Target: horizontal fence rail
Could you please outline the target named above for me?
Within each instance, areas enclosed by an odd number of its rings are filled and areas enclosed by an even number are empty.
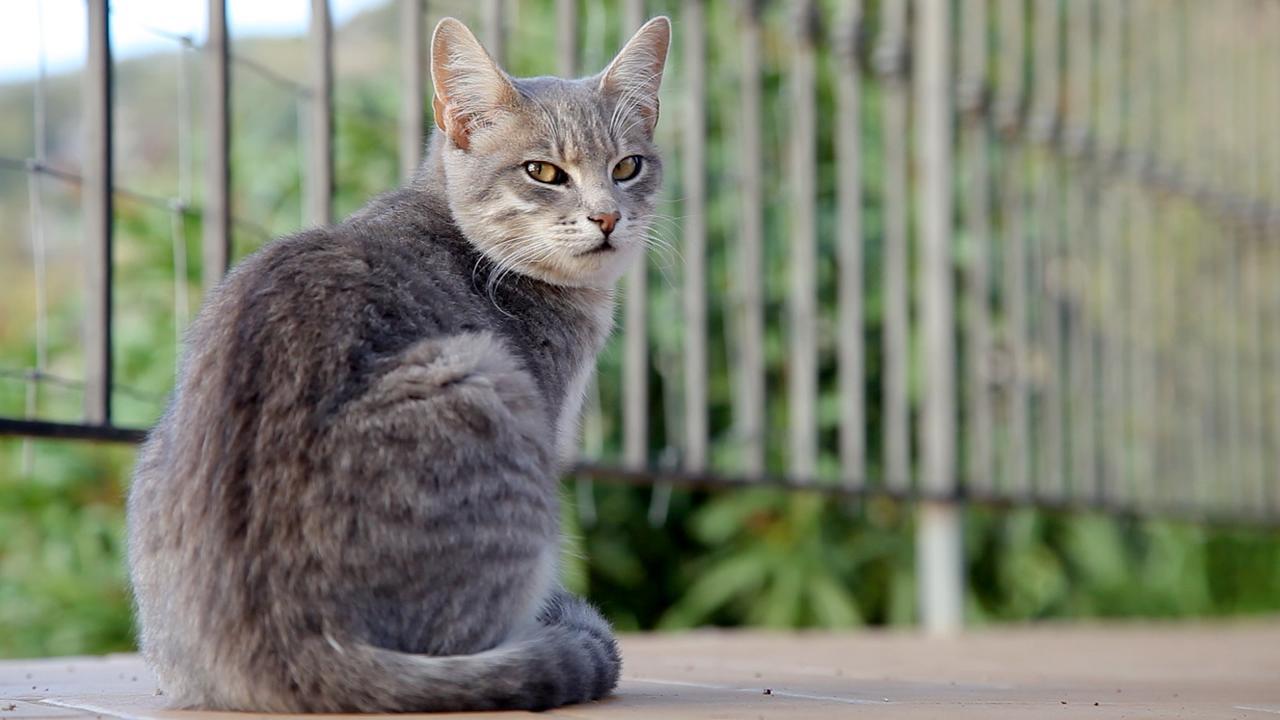
[[[605,353],[589,407],[590,452],[579,474],[655,485],[653,518],[661,519],[671,485],[717,488],[774,485],[849,496],[921,500],[919,547],[926,622],[940,630],[959,623],[959,505],[1099,508],[1116,514],[1278,525],[1280,520],[1280,138],[1280,0],[843,0],[837,3],[694,2],[675,5],[626,0],[587,12],[573,2],[555,2],[555,27],[566,36],[548,72],[594,71],[609,53],[591,37],[601,13],[619,42],[651,12],[674,9],[675,37],[658,134],[676,169],[653,234],[676,247],[675,260],[655,254],[633,268],[622,283],[618,345]],[[216,281],[233,261],[233,233],[245,233],[258,245],[272,232],[233,211],[230,67],[281,85],[296,101],[305,223],[325,223],[334,213],[335,127],[349,110],[334,92],[334,27],[325,0],[311,1],[307,82],[299,83],[232,52],[223,0],[209,0],[209,32],[202,46],[180,37],[202,65],[203,134],[204,182],[199,198],[157,196],[113,184],[111,20],[106,0],[90,0],[83,102],[84,164],[79,170],[54,166],[46,155],[43,67],[34,92],[36,141],[30,157],[0,157],[0,172],[28,176],[37,340],[29,366],[0,369],[0,381],[27,388],[23,416],[0,417],[0,434],[136,443],[145,434],[114,419],[111,398],[138,391],[113,376],[113,301],[127,280],[113,274],[113,204],[133,202],[174,213],[174,277],[186,274],[179,229],[186,218],[201,220],[204,287]],[[496,57],[519,62],[523,33],[510,15],[533,7],[496,1],[468,5],[397,0],[400,116],[389,119],[406,179],[421,157],[426,114],[425,29],[444,4],[467,17]],[[83,380],[69,380],[49,370],[42,182],[77,185],[84,205]],[[85,399],[82,422],[41,419],[40,393],[49,386],[75,390]]]

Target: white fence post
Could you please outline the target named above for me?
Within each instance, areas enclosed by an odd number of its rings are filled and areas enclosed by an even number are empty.
[[[925,387],[920,417],[920,488],[923,496],[917,521],[917,574],[921,621],[926,630],[936,634],[957,631],[963,622],[964,582],[960,508],[954,501],[956,483],[955,358],[951,247],[952,208],[951,187],[951,137],[950,2],[946,0],[916,0],[913,78],[916,111],[915,136],[919,178],[917,203],[920,265],[919,300]]]

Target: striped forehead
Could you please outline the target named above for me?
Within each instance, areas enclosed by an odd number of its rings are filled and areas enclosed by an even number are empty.
[[[532,78],[518,81],[517,87],[528,102],[531,110],[539,116],[540,148],[567,164],[577,165],[592,158],[611,158],[619,153],[618,143],[610,131],[609,120],[612,104],[601,97],[592,83],[585,81],[567,81],[556,78]]]

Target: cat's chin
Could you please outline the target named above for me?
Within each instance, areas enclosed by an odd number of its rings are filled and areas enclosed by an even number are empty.
[[[609,289],[615,286],[632,262],[636,261],[637,247],[625,245],[606,250],[557,257],[536,263],[523,264],[516,271],[547,283],[563,287]]]

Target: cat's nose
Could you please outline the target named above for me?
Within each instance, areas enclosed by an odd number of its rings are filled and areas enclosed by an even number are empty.
[[[621,217],[620,212],[614,211],[613,212],[592,214],[587,218],[598,225],[605,236],[610,235]]]

